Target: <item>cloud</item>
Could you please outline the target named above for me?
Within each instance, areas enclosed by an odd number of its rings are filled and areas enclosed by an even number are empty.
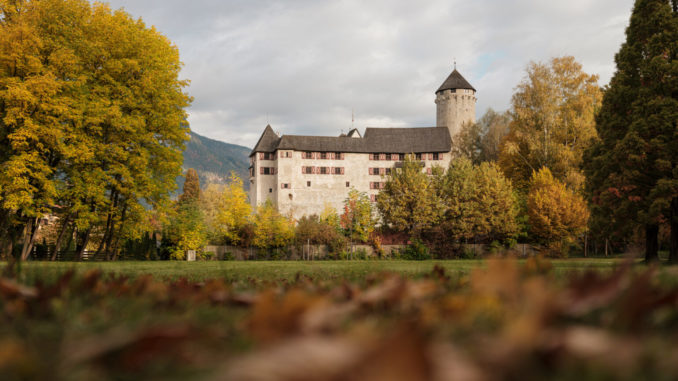
[[[630,16],[633,0],[570,0],[566,2],[546,2],[541,0],[411,1],[259,1],[255,0],[186,2],[175,0],[117,0],[109,2],[114,9],[122,7],[135,17],[140,17],[177,43],[185,66],[181,75],[191,80],[189,91],[195,100],[189,111],[189,121],[196,132],[216,139],[252,147],[269,121],[275,129],[286,134],[337,135],[351,127],[351,111],[355,113],[355,126],[361,129],[367,126],[435,126],[435,91],[452,69],[452,62],[456,56],[460,71],[478,91],[478,117],[489,107],[499,110],[508,109],[512,91],[523,77],[525,66],[531,61],[545,61],[554,56],[574,55],[587,72],[601,74],[601,84],[607,83],[615,68],[613,58],[624,38],[624,30]]]

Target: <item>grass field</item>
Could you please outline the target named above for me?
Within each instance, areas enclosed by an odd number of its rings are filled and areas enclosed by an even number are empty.
[[[442,266],[449,274],[460,275],[468,274],[473,269],[485,266],[486,260],[441,260],[419,261],[391,260],[369,260],[367,261],[218,261],[196,262],[155,261],[95,262],[29,262],[23,263],[19,274],[22,281],[31,284],[37,279],[42,279],[48,282],[55,279],[61,274],[71,269],[81,272],[97,268],[103,272],[132,277],[143,275],[150,275],[159,280],[174,280],[182,278],[192,281],[201,281],[209,279],[221,278],[231,282],[239,282],[251,280],[266,281],[275,281],[292,280],[299,274],[321,279],[344,279],[350,281],[359,281],[371,274],[387,272],[400,274],[409,278],[416,278],[431,273],[435,265]],[[610,270],[624,263],[624,259],[597,259],[567,259],[550,261],[557,275],[572,271],[582,271],[587,269]]]
[[[340,261],[262,261],[66,263],[30,262],[9,269],[1,263],[0,290],[0,380],[89,380],[93,379],[234,380],[459,380],[503,380],[678,379],[678,357],[673,344],[678,340],[678,277],[675,267],[626,266],[623,259],[573,259],[549,261],[535,258],[526,260]]]

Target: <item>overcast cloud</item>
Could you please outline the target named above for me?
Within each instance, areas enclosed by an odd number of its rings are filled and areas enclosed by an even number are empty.
[[[253,147],[268,121],[278,131],[287,134],[337,135],[351,127],[351,112],[355,111],[355,126],[362,130],[367,126],[435,126],[435,91],[450,73],[456,56],[458,70],[478,90],[477,117],[481,116],[489,106],[500,111],[508,108],[513,90],[520,80],[529,61],[545,61],[554,56],[574,55],[588,73],[599,73],[601,85],[608,82],[615,69],[614,56],[624,39],[624,33],[634,0],[578,0],[558,1],[530,0],[336,1],[300,0],[294,1],[218,0],[114,0],[109,2],[114,9],[122,7],[135,17],[141,17],[178,45],[184,65],[182,76],[192,81],[188,92],[196,99],[188,111],[191,128],[198,133],[218,140]]]

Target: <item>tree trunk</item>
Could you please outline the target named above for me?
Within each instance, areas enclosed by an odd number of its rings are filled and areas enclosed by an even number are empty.
[[[112,261],[116,261],[118,256],[118,246],[123,229],[126,218],[126,213],[127,207],[128,206],[124,205],[122,210],[121,217],[120,226],[118,230],[118,234],[116,235],[115,240],[113,246]]]
[[[71,218],[71,214],[69,213],[64,219],[64,221],[56,242],[55,245],[54,251],[50,259],[51,261],[55,261],[57,257],[57,255],[63,242],[63,239],[70,223]]]
[[[77,247],[76,252],[76,260],[80,262],[83,258],[83,254],[89,242],[90,237],[92,229],[91,225],[84,233],[81,244]]]
[[[655,262],[659,260],[658,253],[658,235],[659,229],[658,225],[654,224],[647,224],[645,227],[646,238],[645,241],[645,262],[648,263]]]
[[[39,223],[40,219],[36,217],[30,220],[26,227],[23,244],[21,256],[21,261],[26,261],[32,250],[34,242],[40,227]]]
[[[670,208],[670,244],[669,263],[678,263],[678,197],[673,197]]]

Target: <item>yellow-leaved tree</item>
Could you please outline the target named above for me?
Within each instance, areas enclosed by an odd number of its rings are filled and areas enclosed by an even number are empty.
[[[499,156],[499,163],[503,171],[518,189],[526,190],[533,171],[547,166],[556,178],[564,182],[572,189],[581,190],[584,183],[584,176],[581,169],[584,151],[598,138],[595,128],[595,112],[601,106],[602,92],[598,84],[598,76],[585,73],[582,69],[582,65],[575,61],[574,56],[552,58],[549,64],[533,62],[529,64],[525,78],[517,87],[512,99],[510,131],[504,139]]]
[[[258,206],[256,214],[252,218],[253,230],[254,232],[252,241],[253,245],[261,249],[279,248],[291,243],[294,237],[294,224],[292,220],[280,214],[274,206],[271,201],[267,199],[266,202]]]
[[[543,168],[538,171],[534,172],[530,181],[527,199],[527,209],[531,233],[535,237],[555,251],[560,251],[568,244],[572,244],[586,229],[590,213],[586,203],[582,196],[567,188],[564,183],[555,178],[548,168]]]
[[[241,232],[247,223],[251,212],[251,207],[248,201],[247,194],[244,189],[242,179],[232,171],[227,185],[210,184],[203,193],[201,203],[204,213],[210,237],[213,243],[224,243],[236,245],[241,241]]]

